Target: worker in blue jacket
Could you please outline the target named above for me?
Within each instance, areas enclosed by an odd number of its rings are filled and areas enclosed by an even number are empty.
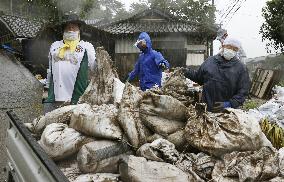
[[[222,52],[214,56],[208,58],[200,67],[197,71],[191,69],[183,68],[182,70],[185,76],[195,82],[203,86],[202,100],[207,104],[208,111],[217,112],[221,112],[225,108],[237,108],[242,105],[245,99],[249,92],[250,86],[250,81],[248,72],[246,66],[238,59],[237,53],[241,46],[240,42],[237,40],[229,37],[223,42]]]
[[[161,87],[161,83],[162,73],[163,70],[169,69],[169,65],[168,61],[164,59],[161,53],[156,51],[152,49],[152,45],[150,37],[146,32],[142,32],[139,36],[138,40],[135,44],[136,47],[140,49],[141,52],[135,66],[134,70],[128,74],[127,82],[132,80],[137,76],[139,77],[139,81],[141,90],[144,91],[151,88],[156,85],[160,87]]]

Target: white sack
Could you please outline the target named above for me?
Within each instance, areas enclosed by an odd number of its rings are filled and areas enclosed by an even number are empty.
[[[52,123],[67,123],[70,121],[71,115],[73,111],[77,106],[78,105],[70,105],[62,107],[61,107],[45,114],[45,115],[35,119],[34,120],[32,123],[32,127],[29,128],[32,132],[37,133],[41,133],[46,126]]]
[[[49,125],[48,125],[43,132],[41,138],[39,142],[40,145],[44,150],[52,159],[57,160],[63,159],[68,157],[74,154],[79,151],[79,150],[86,140],[87,138],[75,130],[71,128],[68,128],[68,125],[61,123],[53,123]]]
[[[173,165],[172,165],[168,163],[152,161],[147,161],[145,158],[141,157],[136,157],[131,155],[128,159],[120,163],[119,168],[120,174],[123,181],[140,182],[174,182],[172,181],[181,182],[189,182],[193,181],[193,179],[190,175],[185,173]]]
[[[81,104],[74,110],[72,115],[71,118],[70,127],[74,128],[74,129],[83,133],[90,136],[109,139],[121,139],[122,135],[122,132],[117,121],[117,110],[115,106],[111,104],[107,105],[104,104],[100,106],[94,105],[95,106],[91,106],[88,104]]]
[[[125,85],[125,84],[121,82],[118,78],[114,78],[113,92],[112,95],[114,99],[114,103],[120,103],[122,98],[123,92]]]
[[[140,113],[140,117],[144,124],[155,133],[166,136],[179,130],[185,127],[185,123],[187,120],[187,108],[178,100],[170,96],[164,95],[160,95],[150,92],[146,92],[143,96],[141,102],[139,111]]]
[[[118,161],[122,158],[132,154],[132,152],[129,147],[125,144],[120,142],[116,142],[107,140],[102,140],[98,141],[95,141],[87,144],[82,147],[79,152],[77,156],[78,165],[80,170],[85,173],[117,173],[118,171]]]
[[[137,148],[141,145],[145,143],[146,143],[146,128],[143,126],[139,116],[139,101],[140,101],[142,97],[142,93],[140,90],[129,83],[126,83],[124,90],[123,95],[118,114],[118,118],[120,125],[128,139],[131,145],[132,145]]]

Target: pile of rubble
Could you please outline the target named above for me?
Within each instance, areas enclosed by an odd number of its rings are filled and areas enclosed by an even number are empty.
[[[274,149],[261,130],[256,118],[241,110],[229,109],[222,113],[211,113],[193,106],[194,102],[192,90],[186,80],[178,71],[169,78],[161,89],[154,89],[143,92],[129,83],[124,84],[120,82],[117,75],[111,66],[109,57],[106,51],[98,48],[97,53],[98,67],[89,87],[81,98],[79,104],[61,107],[35,120],[27,126],[33,133],[40,136],[39,143],[46,152],[59,166],[70,181],[80,182],[91,181],[114,181],[153,182],[163,181],[167,182],[178,181],[257,181],[275,181],[284,180],[284,163],[282,150]]]

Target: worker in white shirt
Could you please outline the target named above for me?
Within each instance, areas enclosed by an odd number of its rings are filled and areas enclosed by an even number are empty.
[[[227,30],[223,29],[219,29],[217,32],[217,36],[216,39],[220,41],[221,45],[222,48],[224,41],[228,36]],[[237,59],[238,57],[240,61],[245,64],[246,54],[242,47],[240,47],[239,51],[237,53]]]
[[[85,23],[82,21],[80,21],[78,16],[74,14],[69,15],[65,15],[63,18],[62,29],[63,27],[63,40],[54,42],[50,47],[49,58],[49,64],[50,76],[48,79],[49,90],[48,91],[48,98],[44,102],[48,107],[44,109],[45,113],[50,111],[54,109],[63,103],[73,104],[77,103],[81,95],[83,94],[89,83],[89,77],[88,79],[89,72],[95,68],[96,63],[95,58],[96,53],[94,48],[92,44],[86,41],[80,40],[80,27]]]

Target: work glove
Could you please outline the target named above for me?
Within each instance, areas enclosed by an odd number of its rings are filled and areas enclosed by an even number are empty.
[[[216,113],[221,112],[226,108],[227,108],[231,107],[231,103],[229,102],[215,102],[212,109],[212,112]]]
[[[163,62],[162,61],[159,65],[159,68],[163,70],[166,70],[167,68],[166,64]]]

